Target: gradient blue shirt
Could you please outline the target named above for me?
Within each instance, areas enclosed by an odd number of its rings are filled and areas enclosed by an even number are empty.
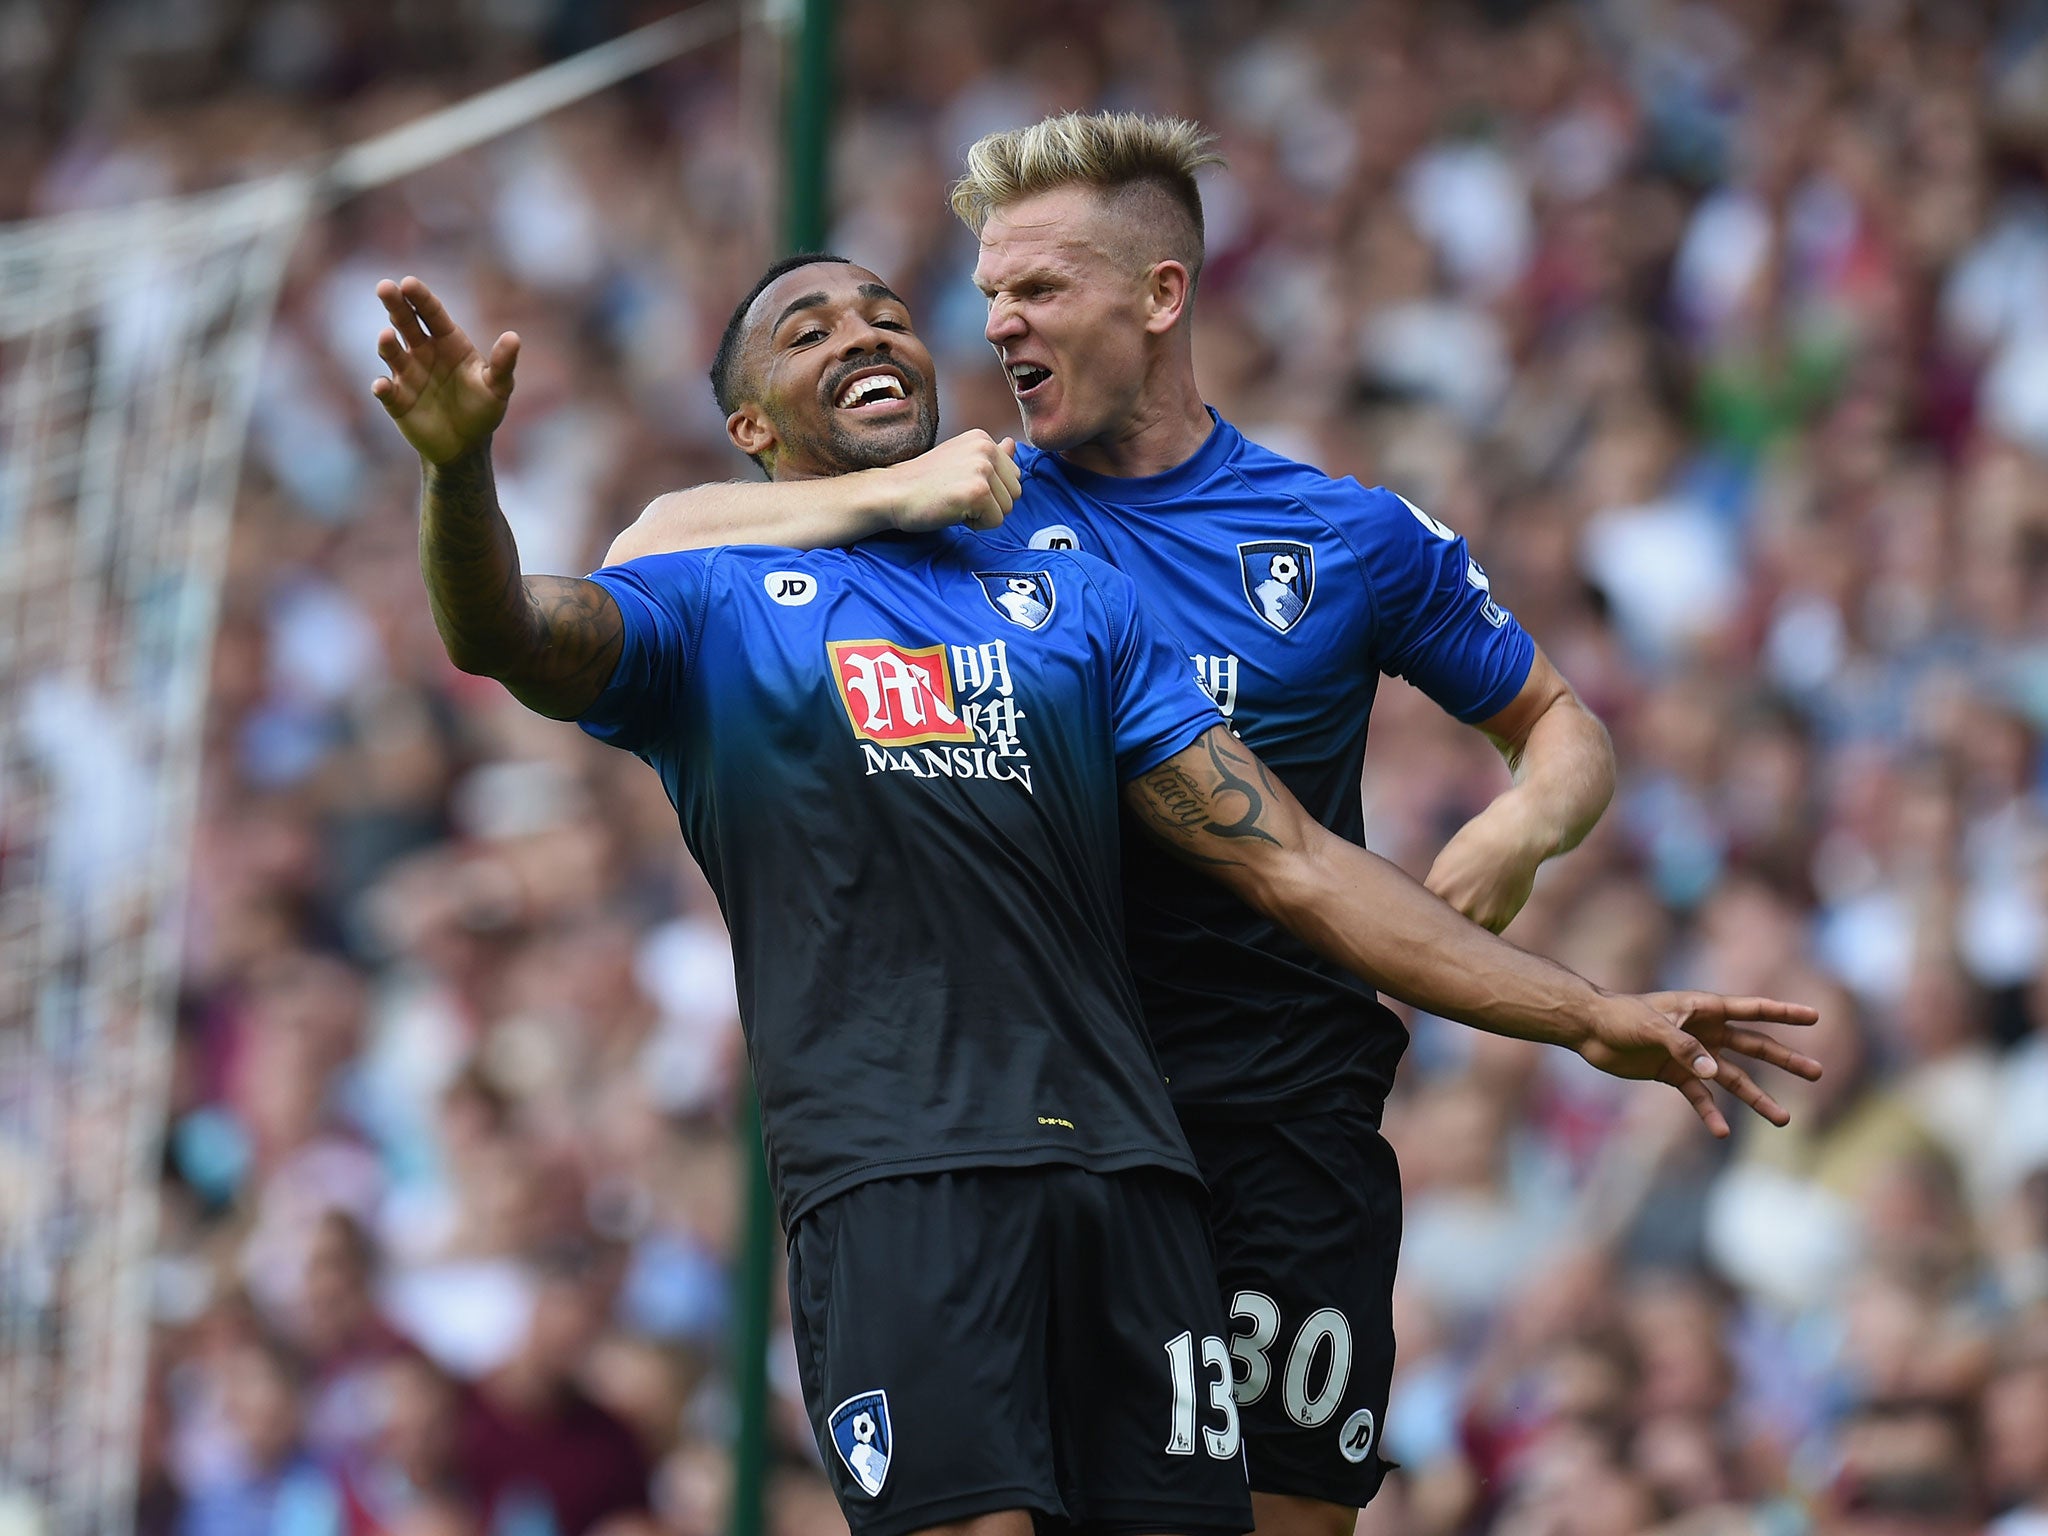
[[[769,1162],[784,1221],[867,1179],[962,1167],[1067,1162],[1105,1172],[1147,1164],[1194,1174],[1147,1034],[1123,944],[1118,858],[1120,789],[1221,722],[1176,642],[1139,608],[1130,579],[1086,555],[1002,551],[959,529],[810,552],[748,546],[653,556],[595,573],[624,616],[624,648],[606,691],[579,722],[591,735],[642,756],[659,773],[732,932],[742,1016],[762,1111]]]
[[[1079,550],[1108,560],[1134,580],[1147,610],[1188,643],[1201,680],[1233,727],[1326,827],[1362,846],[1366,840],[1359,779],[1379,674],[1401,675],[1462,721],[1480,721],[1506,707],[1526,681],[1535,655],[1532,639],[1493,598],[1487,576],[1458,536],[1394,493],[1333,477],[1257,446],[1219,418],[1204,445],[1183,464],[1157,477],[1121,478],[1093,474],[1026,446],[1019,449],[1023,495],[993,540],[1029,551]],[[1184,1110],[1262,1113],[1277,1105],[1338,1104],[1362,1090],[1375,1106],[1389,1089],[1407,1034],[1367,988],[1212,882],[1194,879],[1143,836],[1126,829],[1125,874],[1128,942],[1145,1009],[1176,1103]]]

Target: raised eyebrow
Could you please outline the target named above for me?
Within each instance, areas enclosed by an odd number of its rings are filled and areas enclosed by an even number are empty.
[[[771,333],[779,331],[782,325],[793,315],[806,310],[824,307],[830,302],[827,294],[820,291],[803,295],[791,301],[776,318],[770,328]]]
[[[862,283],[857,290],[861,297],[872,300],[892,302],[908,309],[907,302],[886,285],[879,282]]]

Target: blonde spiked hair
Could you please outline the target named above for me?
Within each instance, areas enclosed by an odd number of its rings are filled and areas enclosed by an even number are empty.
[[[1199,125],[1182,119],[1121,112],[1086,114],[1068,112],[1022,128],[986,134],[966,151],[966,172],[950,189],[951,209],[978,237],[991,214],[1019,200],[1071,185],[1087,185],[1115,198],[1130,193],[1162,195],[1187,220],[1192,248],[1175,254],[1197,276],[1202,260],[1203,219],[1195,172],[1225,161],[1213,148],[1214,135]],[[1158,233],[1157,221],[1148,232]]]

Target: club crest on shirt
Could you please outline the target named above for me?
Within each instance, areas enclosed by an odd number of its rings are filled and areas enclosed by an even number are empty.
[[[860,1488],[871,1497],[878,1496],[884,1484],[892,1455],[893,1439],[885,1391],[870,1391],[850,1397],[833,1410],[827,1422],[836,1451]]]
[[[1314,595],[1314,552],[1310,545],[1296,540],[1260,540],[1238,544],[1244,593],[1254,612],[1280,633],[1287,633],[1301,620]]]
[[[1050,617],[1056,602],[1056,594],[1050,574],[1044,571],[1016,572],[973,572],[991,605],[1008,620],[1030,630],[1040,629]]]

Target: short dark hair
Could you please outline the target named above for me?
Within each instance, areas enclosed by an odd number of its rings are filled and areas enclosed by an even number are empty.
[[[783,258],[773,264],[759,277],[732,311],[724,330],[710,370],[710,378],[719,410],[729,416],[741,403],[739,364],[745,318],[752,305],[762,292],[786,273],[811,264],[852,264],[848,258],[826,252],[801,252]]]

